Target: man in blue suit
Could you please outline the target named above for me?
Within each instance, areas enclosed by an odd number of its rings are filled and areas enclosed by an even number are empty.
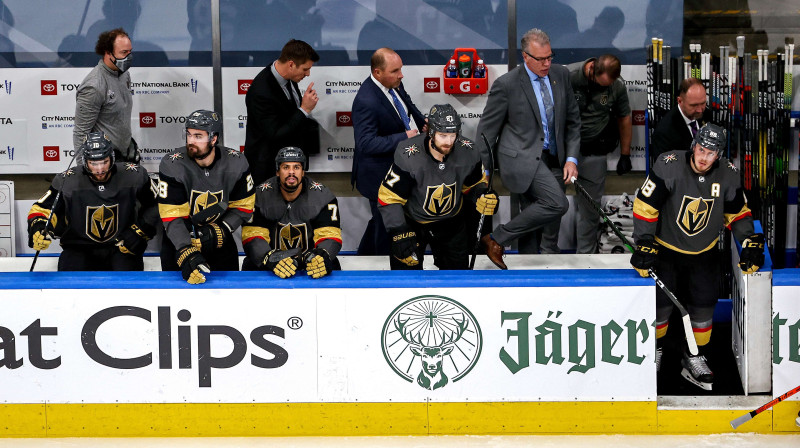
[[[413,103],[402,85],[402,60],[396,52],[389,48],[379,48],[371,57],[371,74],[362,84],[353,102],[352,113],[355,141],[355,146],[351,182],[369,202],[372,215],[358,248],[358,255],[388,255],[390,251],[390,241],[379,211],[377,202],[379,186],[388,172],[393,160],[393,155],[398,143],[427,130],[426,120],[423,115]]]

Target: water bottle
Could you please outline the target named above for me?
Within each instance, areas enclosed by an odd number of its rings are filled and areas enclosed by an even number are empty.
[[[470,56],[466,54],[462,54],[458,60],[458,65],[459,77],[464,78],[470,78],[472,73],[472,60]]]
[[[486,76],[486,68],[482,59],[478,59],[477,63],[474,69],[474,78],[485,78]]]
[[[449,78],[457,78],[458,76],[458,68],[457,68],[455,59],[451,59],[446,69],[446,77]]]

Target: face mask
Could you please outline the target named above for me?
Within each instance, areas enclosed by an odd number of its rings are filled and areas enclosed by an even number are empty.
[[[126,72],[131,66],[132,57],[132,53],[129,53],[125,58],[117,59],[116,57],[114,63],[118,70],[122,73]]]

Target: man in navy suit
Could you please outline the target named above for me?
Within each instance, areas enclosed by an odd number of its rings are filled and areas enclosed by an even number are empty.
[[[310,115],[319,100],[312,82],[304,93],[300,93],[297,83],[309,75],[311,67],[319,60],[319,56],[311,46],[303,41],[291,39],[283,48],[279,59],[258,74],[249,88],[245,98],[248,118],[244,153],[249,164],[254,182],[258,185],[270,177],[274,176],[274,161],[279,149],[290,146],[302,148],[307,155],[319,153],[319,125]]]
[[[398,143],[427,130],[426,121],[423,115],[413,103],[403,87],[402,60],[396,52],[389,48],[379,48],[371,57],[371,74],[362,84],[353,102],[352,113],[355,141],[355,146],[351,182],[369,202],[372,215],[358,248],[358,255],[388,255],[390,251],[390,241],[378,208],[377,200],[379,187],[392,163],[394,152]]]

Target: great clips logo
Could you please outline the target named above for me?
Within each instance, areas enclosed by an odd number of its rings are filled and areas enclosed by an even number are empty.
[[[436,93],[440,92],[440,78],[436,77],[429,78],[424,78],[424,93]]]
[[[43,146],[43,160],[47,162],[48,161],[60,161],[59,150],[59,146]]]
[[[352,112],[348,111],[336,111],[336,127],[353,127],[352,118]]]
[[[41,95],[57,95],[58,91],[57,84],[57,80],[41,80]]]
[[[238,94],[240,95],[246,95],[253,81],[252,79],[240,79],[237,84],[238,88]]]
[[[156,128],[156,112],[140,112],[139,115],[140,128]]]

